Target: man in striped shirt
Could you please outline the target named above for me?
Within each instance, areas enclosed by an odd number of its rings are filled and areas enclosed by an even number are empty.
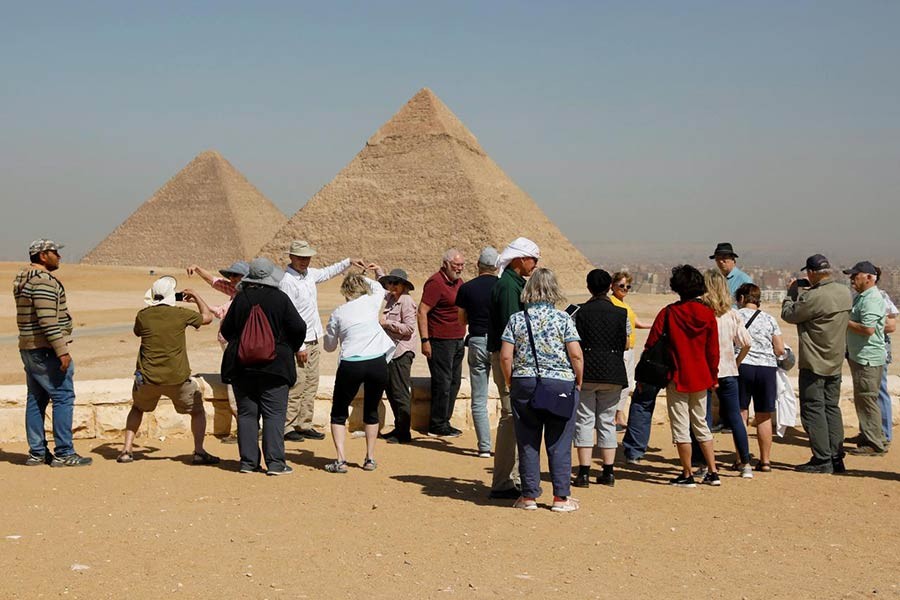
[[[72,331],[72,320],[67,307],[65,291],[62,283],[51,273],[59,268],[61,246],[49,239],[39,239],[31,243],[29,250],[31,264],[19,272],[14,281],[13,291],[16,302],[20,354],[25,367],[27,390],[26,417],[26,434],[30,451],[25,465],[32,466],[48,464],[52,467],[85,466],[91,464],[92,458],[82,457],[75,453],[72,441],[72,422],[75,399],[73,380],[74,366],[68,348]],[[55,444],[55,453],[50,453],[45,434],[44,423],[47,406],[52,403],[53,414],[53,437]]]

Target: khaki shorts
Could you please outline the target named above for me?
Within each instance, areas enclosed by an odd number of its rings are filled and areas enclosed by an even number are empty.
[[[199,385],[194,379],[189,379],[182,384],[162,385],[147,383],[139,385],[135,382],[132,392],[133,406],[142,412],[154,412],[161,396],[165,396],[172,400],[176,412],[180,414],[195,414],[204,412],[202,396]]]
[[[673,382],[667,388],[667,405],[674,443],[691,443],[690,433],[692,428],[696,438],[700,443],[714,439],[706,422],[706,400],[707,394],[706,390],[690,393],[678,392]]]

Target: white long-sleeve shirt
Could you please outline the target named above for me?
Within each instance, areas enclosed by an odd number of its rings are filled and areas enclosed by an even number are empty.
[[[379,323],[379,315],[384,296],[384,292],[379,282],[366,278],[372,293],[354,299],[336,308],[330,317],[323,340],[324,351],[333,352],[340,341],[340,360],[351,359],[355,357],[370,358],[383,355],[387,361],[393,356],[395,345]]]
[[[324,268],[308,268],[306,273],[302,274],[290,267],[286,268],[284,276],[279,284],[279,288],[288,295],[300,316],[307,325],[306,343],[315,341],[323,335],[323,329],[319,313],[317,301],[317,284],[324,282],[342,273],[350,267],[350,257]]]

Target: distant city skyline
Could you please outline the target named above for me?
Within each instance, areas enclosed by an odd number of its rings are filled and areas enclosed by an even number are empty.
[[[263,5],[223,2],[128,4],[110,2],[6,4],[0,30],[0,74],[5,82],[0,113],[0,259],[23,260],[28,241],[46,235],[67,244],[65,260],[79,260],[201,151],[215,148],[289,217],[354,158],[367,139],[421,87],[430,87],[478,138],[484,149],[590,259],[641,260],[679,255],[693,262],[703,261],[717,241],[733,241],[747,264],[790,265],[817,251],[845,264],[868,258],[886,264],[900,255],[897,227],[900,222],[900,74],[894,62],[900,54],[900,3],[858,2],[620,4],[581,2],[530,5],[502,1],[451,5],[399,3],[269,3]]]

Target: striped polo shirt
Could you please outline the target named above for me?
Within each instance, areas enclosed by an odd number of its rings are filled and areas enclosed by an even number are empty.
[[[32,265],[19,272],[14,281],[13,292],[16,301],[17,321],[19,332],[19,349],[26,350],[45,348],[52,348],[58,357],[69,353],[67,345],[72,332],[72,319],[68,311],[65,290],[61,282],[46,270]]]

